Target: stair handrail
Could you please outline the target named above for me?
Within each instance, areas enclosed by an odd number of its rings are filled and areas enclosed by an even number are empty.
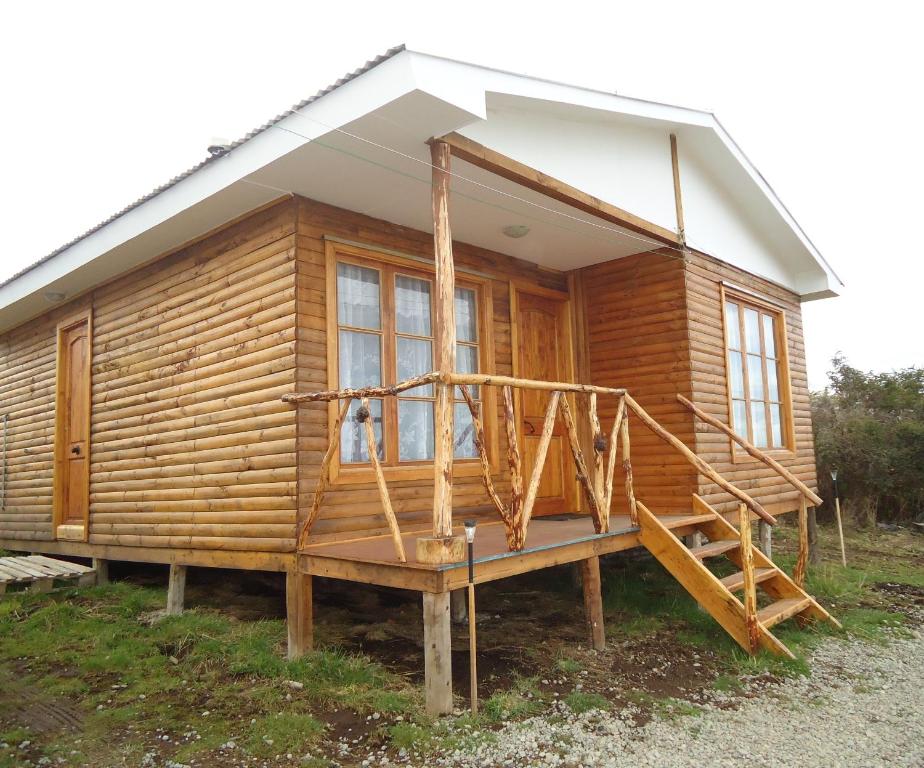
[[[692,412],[695,416],[708,425],[722,432],[742,447],[748,454],[762,462],[772,469],[792,485],[807,499],[817,507],[824,501],[805,484],[773,458],[733,431],[730,427],[701,409],[681,394],[677,394],[677,400]]]
[[[642,421],[651,431],[674,448],[703,475],[744,504],[762,519],[771,525],[775,525],[777,521],[762,505],[746,493],[729,482],[707,462],[692,451],[678,438],[663,427],[627,393],[623,396],[626,404]]]

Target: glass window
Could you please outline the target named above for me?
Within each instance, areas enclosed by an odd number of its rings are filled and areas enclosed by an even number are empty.
[[[344,389],[397,383],[433,371],[435,364],[435,331],[432,276],[426,273],[377,262],[372,266],[345,261],[337,261],[337,301],[339,384]],[[433,461],[435,449],[434,423],[435,389],[432,384],[403,392],[397,397],[370,401],[379,457],[384,465]],[[475,374],[479,369],[478,289],[460,283],[455,292],[457,371]],[[364,425],[354,420],[359,403],[354,402],[342,428],[340,458],[342,463],[365,463],[369,459]],[[455,422],[454,457],[461,459],[477,458],[472,428],[471,414],[460,389],[456,387],[454,408]],[[479,387],[469,387],[470,394],[478,405],[481,392]]]
[[[724,309],[727,347],[728,382],[732,428],[740,435],[760,448],[783,448],[786,444],[784,409],[781,381],[784,374],[777,352],[779,346],[782,314],[756,304],[750,305],[747,300],[738,297],[726,300]]]

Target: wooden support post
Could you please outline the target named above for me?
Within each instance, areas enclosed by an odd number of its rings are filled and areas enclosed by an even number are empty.
[[[678,239],[682,249],[685,247],[685,231],[679,165],[679,156],[676,135],[672,133],[670,135],[670,144],[672,165],[677,231]]]
[[[466,622],[467,615],[466,600],[466,591],[462,588],[451,591],[450,604],[451,619],[453,624],[462,624]]]
[[[514,405],[512,390],[509,385],[505,385],[502,390],[503,396],[505,427],[507,439],[507,455],[510,474],[511,491],[509,508],[510,522],[507,532],[508,548],[512,551],[517,551],[523,548],[525,541],[522,525],[523,491],[522,465],[516,430]]]
[[[750,653],[755,653],[759,647],[760,639],[760,630],[757,617],[757,608],[756,585],[754,574],[754,563],[749,509],[743,504],[739,504],[739,525],[741,566],[744,584],[744,593],[743,598],[749,647]]]
[[[583,490],[593,519],[596,533],[606,532],[600,512],[600,498],[597,494],[595,487],[595,478],[591,477],[584,457],[576,427],[566,395],[562,394],[559,399],[559,405],[562,417],[566,430],[576,470],[577,479]]]
[[[452,691],[451,656],[450,607],[450,592],[433,593],[423,592],[424,649],[426,712],[432,716],[450,714],[453,708]]]
[[[323,458],[311,508],[299,534],[297,548],[301,549],[306,546],[311,529],[320,511],[322,501],[329,481],[330,465],[339,448],[341,437],[341,425],[346,417],[352,402],[352,398],[345,398],[343,402],[337,418],[333,424],[327,449]]]
[[[625,478],[625,486],[628,503],[630,519],[633,525],[638,525],[638,517],[636,499],[634,494],[633,473],[631,462],[631,454],[629,434],[628,412],[624,412],[621,424],[622,458],[623,467]],[[625,399],[623,408],[626,408]]]
[[[581,561],[581,569],[584,604],[590,644],[594,650],[605,650],[605,633],[603,609],[599,556],[594,556]]]
[[[169,615],[177,615],[182,614],[184,607],[185,592],[187,569],[186,565],[171,564],[169,571],[168,588],[166,612]]]
[[[607,463],[605,486],[605,497],[603,507],[604,511],[608,519],[610,513],[612,500],[614,475],[617,456],[617,448],[622,422],[626,414],[625,400],[621,398],[618,403],[613,425],[610,435],[608,448],[609,452]]]
[[[521,522],[522,538],[524,542],[541,481],[541,477],[555,425],[556,417],[558,410],[558,404],[561,393],[557,391],[553,391],[550,396],[545,415],[541,434],[537,445],[533,468],[524,502]]]
[[[842,523],[842,519],[839,500],[839,496],[835,496],[835,512],[838,529],[840,546],[842,558],[842,564],[845,568],[847,565],[844,537]],[[817,524],[816,526],[816,539],[817,537]]]
[[[92,561],[92,566],[96,574],[96,585],[105,585],[109,583],[109,560],[94,558]]]
[[[602,509],[606,499],[605,489],[604,454],[606,446],[598,413],[597,394],[592,392],[588,394],[588,416],[590,424],[591,438],[591,443],[593,454],[593,481],[594,493],[596,497],[601,519],[604,524],[604,530],[608,532],[608,510]]]
[[[809,545],[808,514],[805,496],[800,496],[800,508],[798,518],[799,536],[797,561],[794,568],[793,575],[793,580],[800,588],[804,588],[806,572],[809,556]]]
[[[313,589],[312,576],[298,572],[297,565],[286,573],[287,645],[287,656],[289,660],[295,660],[301,658],[304,654],[313,650]]]
[[[765,520],[759,520],[759,539],[761,552],[768,558],[772,559],[772,527]]]
[[[454,408],[453,385],[446,380],[455,369],[456,347],[454,266],[449,211],[450,183],[450,147],[445,141],[431,141],[431,162],[432,168],[431,191],[435,268],[436,362],[441,378],[435,385],[434,424],[435,428],[434,480],[432,538],[417,540],[417,559],[427,563],[452,562],[460,551],[464,553],[464,539],[452,536],[452,492],[454,436]]]
[[[362,414],[362,420],[366,435],[368,455],[374,471],[384,514],[392,536],[396,556],[399,562],[403,563],[407,561],[400,530],[390,499],[386,481],[378,457],[378,450],[368,398],[362,398],[361,403],[361,408],[357,418]]]
[[[821,554],[818,542],[818,532],[816,508],[817,507],[813,506],[808,508],[808,546],[809,550],[808,559],[810,564],[815,565],[821,563]]]

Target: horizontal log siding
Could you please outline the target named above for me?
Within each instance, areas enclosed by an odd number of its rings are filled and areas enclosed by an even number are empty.
[[[585,305],[590,379],[596,385],[627,388],[632,395],[655,419],[692,449],[695,440],[691,415],[676,400],[677,392],[690,397],[690,363],[683,261],[661,253],[643,253],[581,269]],[[681,455],[672,449],[630,414],[630,444],[636,497],[658,515],[689,511],[692,493],[697,489],[695,472]],[[612,514],[628,514],[626,496],[621,490],[621,471],[618,467],[614,482]],[[601,398],[599,404],[603,429],[608,434],[615,415],[615,398]]]
[[[730,419],[726,383],[726,362],[720,299],[720,285],[723,281],[764,296],[785,311],[795,432],[795,453],[774,453],[775,458],[812,489],[817,483],[801,312],[798,296],[780,287],[711,257],[693,253],[689,258],[686,275],[692,370],[692,402],[728,425]],[[698,424],[696,431],[696,451],[727,479],[752,496],[774,514],[793,511],[799,507],[798,494],[787,482],[765,465],[740,452],[733,462],[730,439],[710,428]],[[726,511],[734,509],[736,503],[713,484],[701,480],[699,492],[708,501]]]
[[[6,496],[4,508],[0,509],[0,538],[23,541],[52,539],[55,395],[56,383],[56,325],[61,319],[89,306],[89,299],[79,299],[44,315],[0,337],[0,415],[7,414],[6,437]]]
[[[196,243],[97,289],[83,300],[32,321],[0,341],[0,411],[9,413],[7,510],[0,512],[0,539],[51,539],[56,323],[64,315],[93,303],[90,517],[89,543],[121,546],[277,552],[292,550],[297,506],[295,413],[278,398],[294,389],[296,356],[295,309],[295,203],[291,200],[256,213]]]
[[[325,235],[358,242],[372,248],[383,248],[433,260],[433,235],[301,198],[299,208],[297,241],[298,263],[299,354],[298,387],[300,391],[327,389]],[[466,266],[492,276],[494,373],[511,375],[510,279],[560,290],[568,290],[564,274],[542,270],[534,264],[461,243],[453,243],[456,265]],[[375,482],[363,483],[335,484],[327,493],[311,537],[311,543],[354,537],[389,533]],[[318,403],[299,406],[299,516],[306,516],[311,503],[323,453],[327,443],[327,404]],[[402,531],[427,530],[431,525],[433,480],[388,481],[389,494]],[[460,508],[481,507],[490,504],[479,476],[454,478],[453,503],[458,521]],[[500,429],[497,438],[499,462],[494,481],[503,498],[509,496],[509,476],[506,470],[506,442]],[[501,418],[501,398],[498,392],[498,418]]]
[[[148,547],[171,547],[279,552],[293,550],[296,510],[296,415],[278,399],[294,388],[297,344],[295,326],[295,202],[290,200],[259,212],[183,250],[96,291],[94,302],[90,543]]]

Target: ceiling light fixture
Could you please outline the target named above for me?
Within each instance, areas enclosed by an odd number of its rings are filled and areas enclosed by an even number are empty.
[[[517,224],[518,225],[508,225],[502,228],[503,234],[511,238],[518,239],[524,237],[530,232],[529,226]]]

